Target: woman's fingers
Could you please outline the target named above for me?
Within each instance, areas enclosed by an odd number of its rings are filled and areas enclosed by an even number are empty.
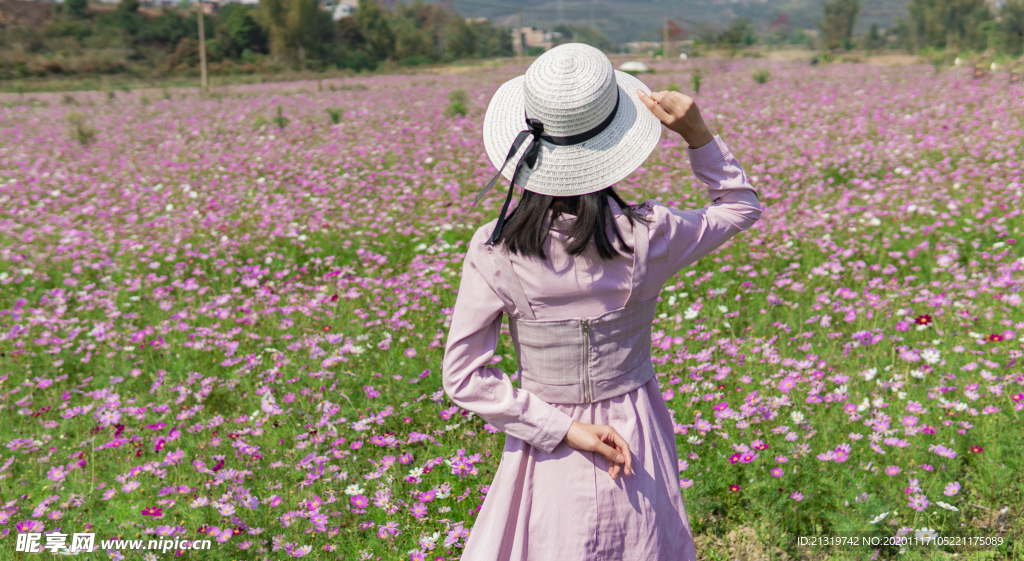
[[[654,95],[658,95],[659,92],[649,96],[642,91],[638,89],[637,92],[639,98],[658,119],[664,123],[673,117],[653,98]]]
[[[628,442],[623,438],[613,429],[611,429],[611,435],[615,446],[624,459],[625,469],[626,475],[632,475],[632,460],[631,453]]]
[[[655,101],[667,112],[671,114],[671,110],[674,105],[671,101],[671,97],[668,92],[664,91],[659,91],[651,94],[651,98]]]
[[[613,480],[624,465],[626,475],[632,475],[632,460],[629,446],[625,439],[621,437],[613,427],[608,426],[604,426],[600,438],[599,450],[613,466],[615,473]]]

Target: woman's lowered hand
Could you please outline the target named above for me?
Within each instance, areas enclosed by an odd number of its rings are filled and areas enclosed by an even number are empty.
[[[614,428],[606,425],[595,425],[580,423],[574,420],[563,441],[571,447],[578,450],[598,453],[605,457],[612,465],[608,472],[614,481],[620,472],[624,468],[626,475],[632,475],[632,460],[629,445]]]

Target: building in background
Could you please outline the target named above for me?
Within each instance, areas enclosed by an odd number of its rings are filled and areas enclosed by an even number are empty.
[[[332,17],[334,21],[336,21],[353,15],[358,7],[358,0],[326,0],[321,5],[322,8],[332,12]]]

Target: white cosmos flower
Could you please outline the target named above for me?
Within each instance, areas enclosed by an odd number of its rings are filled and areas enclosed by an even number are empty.
[[[350,495],[357,495],[362,494],[364,490],[360,485],[356,484],[352,484],[345,488],[345,494]]]
[[[939,362],[941,354],[939,350],[935,349],[927,349],[921,352],[921,358],[929,364],[935,364]]]
[[[870,521],[868,522],[871,524],[875,524],[881,521],[886,518],[889,514],[889,512],[883,512]]]
[[[794,412],[791,412],[790,416],[793,421],[793,422],[798,424],[804,421],[804,416],[801,412],[797,411],[792,411]]]
[[[684,313],[684,318],[687,319],[692,319],[696,318],[699,314],[698,311],[695,310],[691,308]]]
[[[941,501],[936,501],[936,504],[942,508],[953,511],[955,512],[959,510],[957,507]]]
[[[912,369],[909,374],[913,377],[919,379],[923,379],[925,376],[924,372],[921,371],[916,369]]]
[[[935,539],[937,535],[937,531],[926,527],[919,530],[915,531],[915,537],[920,541],[927,543]]]
[[[727,313],[728,311],[728,307],[723,305],[719,305],[721,306],[718,306],[718,310],[722,313]]]

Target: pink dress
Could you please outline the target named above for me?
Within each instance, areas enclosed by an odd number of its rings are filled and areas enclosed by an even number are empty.
[[[655,377],[634,391],[600,401],[579,405],[551,404],[516,386],[501,368],[491,366],[505,313],[513,313],[495,290],[495,269],[486,242],[497,220],[478,228],[468,248],[442,366],[444,390],[456,405],[476,414],[507,434],[501,461],[461,556],[466,561],[694,561],[694,545],[679,485],[679,462],[673,421]],[[706,184],[713,204],[696,212],[671,209],[654,202],[650,219],[647,276],[640,302],[657,296],[667,280],[760,219],[761,208],[756,191],[720,137],[709,145],[688,152],[695,175]],[[567,230],[575,217],[562,215],[545,243],[546,262],[509,255],[537,320],[555,320],[597,316],[622,307],[630,294],[633,259],[629,254],[604,262],[594,252],[573,258],[564,252]],[[608,461],[597,453],[578,451],[561,442],[573,421],[613,426],[630,445],[633,473],[611,480]],[[628,246],[633,247],[633,230],[618,206],[610,200],[615,219]],[[516,364],[506,357],[499,365],[514,369]]]

